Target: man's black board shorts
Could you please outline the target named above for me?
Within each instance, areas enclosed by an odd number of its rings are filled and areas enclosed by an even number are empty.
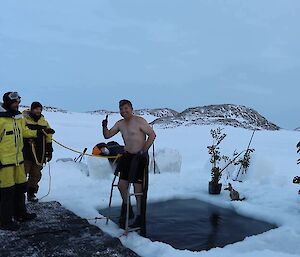
[[[146,153],[142,155],[125,152],[120,158],[118,161],[116,169],[116,174],[120,173],[120,179],[126,180],[131,183],[142,183],[143,180],[146,172],[148,172],[148,168],[149,158],[148,153]]]

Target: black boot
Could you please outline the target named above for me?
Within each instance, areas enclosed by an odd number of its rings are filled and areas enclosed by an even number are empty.
[[[12,221],[10,223],[4,224],[1,223],[0,227],[0,231],[1,230],[16,231],[20,229],[20,225],[16,222]]]
[[[35,213],[27,213],[25,202],[25,194],[27,187],[27,183],[23,183],[21,184],[16,184],[15,187],[15,200],[14,219],[17,221],[22,222],[29,221],[37,217]]]
[[[27,200],[30,202],[38,202],[38,199],[35,194],[37,192],[36,188],[29,187],[27,191]]]
[[[126,222],[127,208],[127,204],[123,203],[122,202],[121,211],[121,212],[119,220],[119,227],[123,229],[125,229]],[[133,219],[134,218],[134,214],[133,209],[130,203],[129,205],[129,219]]]
[[[19,222],[25,222],[30,221],[36,218],[38,216],[34,213],[26,213],[20,216],[15,216],[15,220]]]
[[[20,227],[17,223],[13,222],[12,218],[14,211],[14,202],[15,186],[11,186],[13,187],[5,188],[1,188],[0,191],[1,196],[0,207],[0,219],[1,223],[0,225],[0,229],[5,230],[15,231],[19,229]]]

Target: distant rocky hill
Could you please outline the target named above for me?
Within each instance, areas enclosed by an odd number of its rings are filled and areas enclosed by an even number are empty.
[[[167,108],[158,108],[154,109],[140,109],[134,110],[134,114],[142,116],[147,115],[151,115],[157,117],[173,117],[179,114],[178,113],[178,112],[174,110]],[[117,112],[111,111],[100,109],[102,110],[90,111],[86,113],[95,114],[104,115],[108,114],[108,115],[112,114],[116,114],[120,112]]]
[[[167,108],[157,108],[155,109],[142,109],[136,110],[133,112],[137,115],[142,115],[140,116],[147,115],[151,115],[157,117],[174,117],[178,115],[179,113],[177,111]]]
[[[68,111],[60,108],[48,106],[43,106],[43,111],[51,112],[55,112],[68,113]],[[21,111],[26,109],[30,109],[30,106],[24,105],[20,105],[20,109]]]
[[[140,109],[134,110],[134,113],[141,116],[152,115],[154,120],[150,123],[160,128],[172,128],[180,126],[209,125],[226,125],[235,127],[239,127],[247,129],[268,130],[279,130],[280,127],[269,121],[255,110],[242,105],[226,104],[219,105],[212,105],[189,108],[180,113],[172,109],[168,108]],[[85,112],[94,115],[119,114],[119,112],[100,109],[100,110]],[[67,111],[59,108],[48,106],[44,106],[44,111],[53,112],[69,113]],[[21,105],[20,111],[31,107],[25,105]],[[300,127],[294,129],[300,131]]]
[[[151,123],[161,128],[169,128],[181,126],[206,125],[227,125],[235,127],[239,127],[247,129],[270,130],[278,130],[281,128],[274,124],[270,122],[256,111],[250,108],[240,105],[226,104],[220,105],[212,105],[199,107],[189,108],[178,114],[174,116],[168,117],[162,117],[155,120]]]
[[[199,107],[189,108],[180,113],[174,110],[167,108],[145,109],[134,110],[135,114],[143,116],[150,115],[158,118],[150,123],[161,128],[171,128],[181,126],[208,125],[226,125],[235,127],[239,127],[247,129],[268,130],[279,130],[280,127],[269,121],[255,110],[241,105],[227,104],[222,104],[220,105],[211,105]],[[95,110],[87,113],[103,115],[109,114],[118,114],[118,112],[103,110]]]
[[[109,114],[107,115],[116,114],[119,112],[110,111],[102,109],[100,110],[90,111],[86,112],[89,113],[93,115],[104,115]]]

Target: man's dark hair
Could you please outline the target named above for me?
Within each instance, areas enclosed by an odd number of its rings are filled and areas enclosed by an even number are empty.
[[[125,105],[127,104],[133,109],[132,103],[128,100],[124,99],[122,100],[120,100],[119,103],[119,108],[120,108]]]

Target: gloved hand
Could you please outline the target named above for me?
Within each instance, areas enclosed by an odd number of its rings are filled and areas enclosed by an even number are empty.
[[[45,157],[47,162],[50,162],[52,158],[52,154],[53,150],[52,143],[48,143],[46,144],[46,148]]]
[[[46,152],[45,154],[46,162],[50,162],[52,159],[52,152]]]
[[[54,134],[55,132],[55,130],[51,128],[47,128],[43,130],[48,134]]]
[[[293,178],[293,183],[298,184],[300,184],[300,177],[298,176],[297,176]]]
[[[45,134],[44,135],[43,129],[39,128],[38,130],[37,128],[37,136],[38,138],[42,138]]]
[[[102,127],[105,127],[106,128],[108,124],[108,115],[106,115],[106,117],[102,122]]]

